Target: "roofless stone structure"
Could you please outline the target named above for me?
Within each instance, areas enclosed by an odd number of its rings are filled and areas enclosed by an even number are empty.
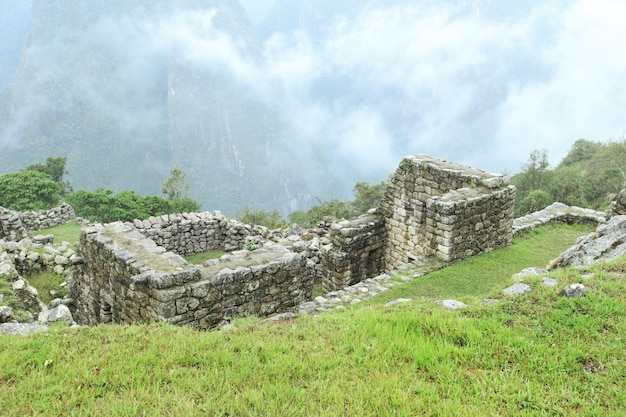
[[[215,328],[232,317],[254,314],[265,315],[292,310],[299,304],[310,299],[314,282],[320,281],[325,291],[340,289],[409,263],[418,263],[434,257],[445,263],[471,256],[510,244],[513,231],[513,208],[515,191],[506,178],[421,155],[404,158],[393,176],[384,202],[377,210],[355,219],[333,223],[328,231],[320,228],[317,235],[307,232],[306,237],[290,236],[286,239],[271,239],[269,230],[227,219],[219,213],[188,213],[153,217],[148,220],[87,227],[82,230],[78,251],[83,261],[76,266],[70,294],[74,301],[74,319],[82,324],[150,322],[161,321],[204,329]],[[228,254],[200,265],[190,265],[181,257],[214,249],[223,249]]]

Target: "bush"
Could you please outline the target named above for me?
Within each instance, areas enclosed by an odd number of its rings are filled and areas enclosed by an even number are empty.
[[[59,204],[62,190],[61,186],[56,182],[47,174],[43,172],[32,170],[26,170],[17,172],[0,175],[0,205],[7,208],[18,211],[37,211],[43,209],[49,209]]]

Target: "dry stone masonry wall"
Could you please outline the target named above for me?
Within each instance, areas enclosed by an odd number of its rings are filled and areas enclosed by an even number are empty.
[[[510,185],[507,177],[492,174],[422,155],[417,155],[404,158],[393,176],[384,202],[381,207],[381,213],[386,219],[387,236],[386,255],[386,269],[390,271],[408,263],[418,262],[430,257],[436,257],[446,262],[457,260],[508,245],[512,239],[512,231],[515,189]]]
[[[119,323],[134,323],[162,321],[202,329],[214,328],[233,317],[255,314],[264,315],[290,310],[312,297],[313,277],[308,270],[305,252],[295,253],[270,242],[253,251],[242,249],[223,256],[218,260],[210,260],[201,265],[190,265],[178,254],[159,245],[132,224],[115,223],[84,228],[80,239],[79,254],[85,262],[75,266],[74,281],[70,293],[75,305],[74,317],[77,322],[87,324],[114,322]],[[185,227],[173,228],[163,219],[169,226],[161,228],[149,226],[144,228],[153,231],[160,230],[164,232],[161,237],[180,242],[184,240],[193,241],[195,236],[202,242],[206,242],[204,235],[190,233]],[[219,219],[208,214],[191,219],[195,224],[212,224]],[[240,235],[240,227],[231,227],[232,234]],[[178,230],[179,235],[172,234],[172,230]],[[183,221],[174,220],[173,224],[179,224]],[[226,237],[223,242],[234,242]]]
[[[236,250],[242,248],[248,237],[266,233],[263,228],[248,225],[226,218],[220,212],[214,212],[173,214],[151,217],[146,220],[135,220],[133,225],[147,237],[153,240],[156,244],[176,253],[182,256],[186,256],[220,248],[226,251]]]
[[[214,328],[233,317],[253,314],[264,315],[294,310],[298,305],[310,300],[314,281],[320,281],[325,292],[338,291],[409,263],[434,258],[449,262],[510,244],[512,237],[514,190],[506,178],[421,155],[405,158],[392,178],[385,201],[380,208],[356,219],[331,223],[327,221],[317,229],[281,236],[262,227],[246,225],[224,217],[219,212],[172,214],[126,223],[90,226],[83,229],[78,250],[78,258],[85,261],[75,266],[73,283],[70,292],[75,307],[74,318],[80,323],[164,321],[204,329]],[[227,253],[218,260],[209,260],[200,265],[190,265],[181,257],[221,248]]]
[[[7,240],[16,241],[26,237],[31,233],[35,231],[75,221],[77,220],[74,210],[69,204],[63,204],[50,210],[41,210],[37,212],[17,212],[9,210],[0,206],[0,234],[4,236]]]
[[[322,283],[324,292],[336,291],[378,275],[385,269],[385,255],[386,231],[384,219],[374,213],[348,221],[334,223],[331,228],[330,239],[334,248],[324,254],[322,262],[325,273]]]

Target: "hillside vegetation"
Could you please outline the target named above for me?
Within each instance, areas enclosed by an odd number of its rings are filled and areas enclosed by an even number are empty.
[[[623,360],[626,305],[626,257],[586,271],[566,269],[549,274],[560,282],[557,288],[542,287],[540,277],[527,281],[535,291],[517,298],[501,298],[500,289],[511,283],[508,262],[541,267],[547,262],[544,246],[558,252],[553,240],[570,233],[570,240],[585,230],[560,225],[517,238],[515,246],[471,259],[476,276],[467,276],[461,261],[444,275],[425,276],[406,284],[404,293],[415,301],[386,308],[387,297],[374,297],[366,308],[360,306],[273,324],[254,318],[236,321],[231,329],[214,332],[198,332],[188,328],[162,325],[82,327],[78,329],[52,328],[47,334],[0,338],[0,407],[4,415],[119,415],[299,416],[520,415],[619,415],[626,407],[626,365]],[[466,310],[451,312],[436,307],[433,302],[440,294],[452,294],[471,305]],[[558,295],[565,284],[584,281],[591,291],[585,298],[568,298]],[[444,282],[455,275],[466,283],[449,293]],[[492,284],[475,291],[471,283],[482,276]],[[502,299],[496,305],[485,305],[474,300],[488,296]],[[439,284],[441,291],[429,291]]]
[[[528,162],[522,166],[522,172],[512,177],[512,182],[517,188],[516,214],[520,216],[542,209],[556,201],[566,204],[599,210],[605,210],[614,195],[626,186],[626,141],[602,143],[579,139],[572,146],[569,152],[556,167],[550,167],[547,160],[547,154],[545,150],[535,150],[530,154]]]

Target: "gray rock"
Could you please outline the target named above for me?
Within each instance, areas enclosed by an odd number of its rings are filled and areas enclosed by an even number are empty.
[[[314,313],[317,307],[316,303],[312,301],[311,301],[300,304],[298,307],[298,310],[299,314],[310,314]]]
[[[567,266],[582,267],[588,266],[596,263],[608,261],[616,257],[626,254],[626,215],[619,215],[611,218],[609,222],[598,226],[595,232],[588,234],[550,263],[549,269],[561,268]]]
[[[396,305],[403,303],[407,303],[412,302],[412,299],[404,298],[399,298],[395,300],[389,302],[384,305],[386,307],[388,307]]]
[[[5,323],[11,320],[13,315],[13,312],[10,306],[0,306],[0,323]]]
[[[54,308],[40,313],[38,318],[40,322],[45,323],[55,323],[62,322],[68,325],[72,325],[73,319],[71,313],[68,307],[63,304],[59,304]]]
[[[532,268],[527,268],[514,275],[513,278],[516,281],[521,281],[525,278],[531,276],[536,276],[543,275],[548,273],[548,271],[544,269],[535,267],[530,267]]]
[[[516,283],[511,286],[503,290],[502,293],[505,295],[516,296],[524,294],[532,291],[532,289],[528,284],[520,283]]]
[[[446,309],[451,310],[455,310],[462,309],[467,307],[467,305],[459,301],[455,300],[437,300],[435,303],[440,306]]]
[[[496,304],[500,302],[500,300],[496,299],[484,299],[481,301],[485,304],[490,305]]]
[[[267,322],[276,322],[288,320],[292,320],[296,318],[296,315],[292,312],[285,312],[287,313],[278,314],[270,317],[265,320]]]
[[[48,330],[48,326],[36,323],[6,323],[1,325],[1,333],[7,335],[26,335],[38,332],[46,331]]]
[[[544,277],[542,281],[542,284],[547,287],[554,287],[558,285],[558,281],[556,279],[548,277]]]
[[[4,262],[0,262],[0,278],[2,278],[8,281],[13,281],[19,277],[19,276],[13,265],[10,261],[2,261]]]
[[[589,289],[582,284],[578,283],[573,283],[575,284],[570,284],[564,287],[563,292],[562,290],[562,295],[569,297],[580,297],[585,296]]]

